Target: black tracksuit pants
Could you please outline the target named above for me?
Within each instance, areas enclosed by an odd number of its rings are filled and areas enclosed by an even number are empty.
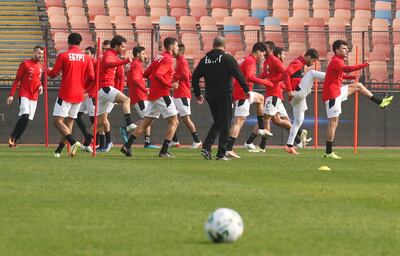
[[[211,126],[203,145],[203,149],[211,151],[211,147],[215,140],[219,134],[219,141],[218,148],[217,157],[223,157],[226,152],[227,141],[229,136],[229,132],[232,115],[232,94],[224,94],[219,96],[208,98],[207,99],[214,122]]]

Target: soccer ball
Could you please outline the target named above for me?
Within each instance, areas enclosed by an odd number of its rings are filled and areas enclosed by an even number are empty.
[[[206,223],[205,224],[205,231],[207,235],[209,240],[216,243],[227,242],[234,242],[240,238],[243,233],[244,227],[242,219],[240,215],[235,211],[231,209],[227,208],[219,208],[209,215]]]

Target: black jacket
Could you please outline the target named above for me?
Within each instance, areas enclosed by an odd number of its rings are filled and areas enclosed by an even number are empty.
[[[235,59],[230,55],[219,49],[213,49],[202,58],[192,75],[192,85],[195,96],[200,96],[200,90],[199,81],[201,77],[204,77],[205,83],[205,94],[206,98],[212,98],[233,93],[232,92],[232,77],[238,80],[245,93],[249,92],[249,89],[244,76],[241,72]]]

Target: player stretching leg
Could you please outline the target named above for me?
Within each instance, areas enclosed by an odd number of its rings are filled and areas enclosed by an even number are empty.
[[[178,83],[171,81],[174,73],[173,58],[179,50],[176,38],[171,37],[167,37],[164,41],[165,52],[163,54],[156,56],[151,64],[144,73],[144,77],[150,78],[151,83],[148,98],[149,102],[147,108],[144,119],[138,126],[121,149],[121,151],[125,156],[130,157],[132,156],[131,147],[134,141],[145,132],[146,129],[152,124],[153,120],[161,115],[168,121],[168,127],[165,135],[165,139],[159,154],[159,157],[171,158],[175,157],[168,152],[170,142],[179,124],[176,107],[175,106],[170,96],[170,90],[178,88]]]
[[[240,68],[245,78],[250,90],[250,98],[246,98],[245,94],[238,81],[235,80],[234,84],[233,97],[235,101],[235,118],[232,126],[230,130],[230,136],[228,140],[226,153],[227,157],[240,158],[233,150],[233,146],[246,119],[249,114],[250,106],[252,103],[256,104],[258,125],[258,134],[264,136],[273,136],[270,132],[264,128],[263,109],[264,97],[260,94],[252,91],[252,87],[253,83],[261,84],[262,85],[272,87],[273,83],[266,79],[261,79],[256,77],[256,68],[257,62],[263,59],[266,52],[266,46],[260,42],[255,44],[254,44],[251,55],[247,56],[240,66]]]
[[[368,60],[362,64],[354,66],[345,66],[344,59],[348,53],[347,43],[342,40],[337,40],[332,44],[332,49],[335,54],[327,68],[326,77],[324,81],[323,92],[322,98],[326,106],[326,110],[329,121],[327,129],[327,137],[325,158],[342,159],[333,152],[333,143],[335,135],[335,132],[339,122],[339,117],[341,113],[341,103],[347,99],[351,95],[358,92],[377,104],[383,109],[390,105],[394,97],[392,96],[381,99],[375,96],[361,83],[354,83],[347,85],[342,85],[342,79],[355,79],[355,76],[348,76],[343,74],[366,68],[369,64]]]

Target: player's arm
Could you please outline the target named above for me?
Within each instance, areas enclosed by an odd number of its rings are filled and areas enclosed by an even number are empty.
[[[249,92],[249,88],[246,82],[245,78],[243,74],[240,70],[236,60],[230,55],[227,54],[224,56],[227,62],[228,68],[231,74],[239,83],[244,92],[247,93]]]
[[[16,76],[11,89],[9,97],[10,96],[14,96],[15,93],[18,86],[22,79],[26,68],[25,69],[25,64],[22,62],[19,66],[18,70],[17,71]]]
[[[293,62],[289,64],[288,68],[284,71],[283,76],[283,80],[285,84],[286,90],[289,94],[294,92],[293,91],[293,90],[291,82],[291,76],[302,68],[303,67],[299,64],[295,62]]]
[[[88,57],[86,72],[86,76],[88,80],[88,82],[90,82],[94,81],[95,77],[94,66],[93,61],[89,58]]]
[[[143,80],[143,78],[141,74],[141,69],[137,68],[136,66],[132,66],[130,70],[131,74],[132,85],[136,88],[146,93],[147,93],[147,88],[142,86]]]
[[[196,97],[200,97],[201,95],[200,87],[199,82],[202,77],[204,77],[204,57],[199,63],[193,72],[192,77],[192,84],[193,92]]]
[[[253,67],[252,67],[246,63],[243,63],[242,65],[244,70],[242,71],[246,79],[247,77],[247,81],[265,86],[272,87],[273,85],[274,84],[270,81],[266,79],[263,79],[256,77]]]
[[[146,69],[143,74],[143,78],[144,77],[148,79],[150,79],[150,74],[152,73],[153,63],[155,62],[152,62]]]
[[[58,56],[54,65],[53,68],[48,70],[48,76],[52,78],[53,78],[57,77],[61,70],[63,66],[64,59],[62,54],[58,55]]]
[[[122,60],[118,58],[118,60],[114,60],[114,58],[113,57],[109,55],[104,59],[103,63],[106,68],[109,68],[121,66],[127,64],[131,61],[131,58],[127,58],[123,60]]]
[[[365,63],[357,65],[352,66],[348,66],[343,63],[340,66],[341,70],[343,70],[343,72],[349,73],[355,71],[360,70],[364,68],[369,66],[369,62],[365,62]]]
[[[117,67],[116,78],[116,84],[117,88],[118,88],[122,90],[123,90],[124,86],[124,79],[125,81],[124,72],[124,68],[123,66],[119,66]]]

